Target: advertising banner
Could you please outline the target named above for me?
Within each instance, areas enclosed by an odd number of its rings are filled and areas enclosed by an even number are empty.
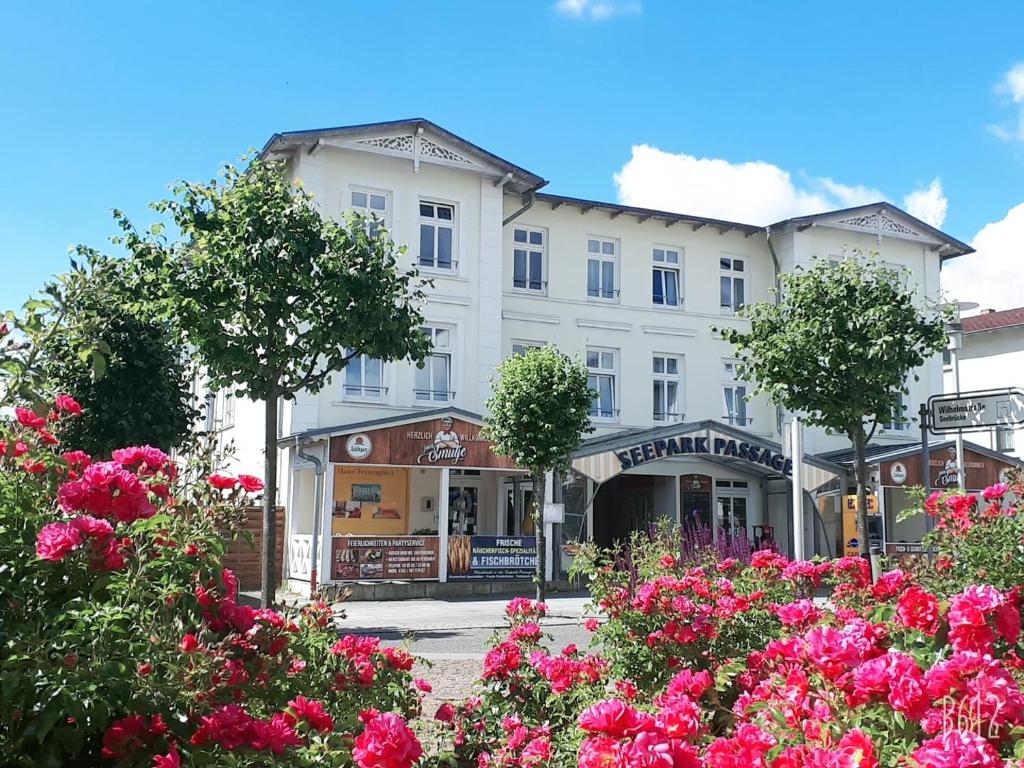
[[[451,536],[449,540],[448,563],[448,577],[449,581],[468,580],[515,581],[529,581],[533,577],[536,567],[535,537],[483,536]]]
[[[438,564],[439,541],[437,536],[349,536],[333,536],[332,543],[332,564],[331,575],[334,580],[392,580],[437,579],[439,575]]]

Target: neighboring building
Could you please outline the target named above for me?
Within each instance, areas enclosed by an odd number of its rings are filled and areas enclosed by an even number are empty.
[[[532,532],[524,513],[531,494],[519,472],[493,455],[478,434],[493,374],[502,358],[547,341],[582,358],[591,373],[595,433],[576,454],[574,480],[565,486],[565,518],[552,532],[564,542],[586,537],[607,543],[662,517],[703,521],[719,535],[741,532],[791,548],[789,467],[783,446],[785,416],[762,398],[749,399],[750,384],[737,378],[731,347],[712,332],[710,326],[744,327],[735,312],[745,304],[768,299],[777,276],[819,257],[837,260],[854,251],[877,251],[922,297],[937,298],[941,262],[972,249],[886,202],[783,221],[767,227],[543,193],[545,180],[423,119],[275,134],[263,149],[313,194],[329,217],[355,209],[380,217],[398,243],[409,245],[403,267],[417,267],[434,281],[424,312],[435,351],[424,367],[359,358],[321,392],[282,405],[282,502],[287,506],[290,577],[309,579],[312,536],[336,536],[322,548],[319,571],[347,578],[429,577],[484,578],[486,562],[515,565],[518,556],[479,536],[520,536]],[[808,429],[805,444],[806,539],[822,553],[834,553],[841,537],[839,498],[847,489],[846,468],[819,456],[848,446],[844,437]],[[438,529],[474,539],[425,538],[402,549],[375,547],[355,553],[345,535],[395,536]],[[938,356],[909,379],[911,405],[942,389],[942,362]],[[910,407],[907,420],[888,425],[874,438],[878,447],[899,447],[916,438]],[[262,405],[235,402],[233,424],[262,423]],[[241,466],[259,471],[258,443],[236,441]],[[551,552],[553,564],[563,570],[568,559]]]
[[[1024,388],[1024,307],[1000,311],[984,310],[979,314],[962,318],[962,347],[958,354],[960,391],[988,390],[1002,388]],[[971,433],[969,440],[1016,459],[1024,458],[1024,427],[1018,426]],[[948,354],[944,356],[945,392],[954,392],[951,358]]]

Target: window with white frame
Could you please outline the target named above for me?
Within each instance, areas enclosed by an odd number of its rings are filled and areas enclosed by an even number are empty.
[[[736,312],[745,305],[745,259],[722,255],[720,259],[720,303],[722,312],[730,314]]]
[[[682,306],[682,281],[681,276],[682,254],[680,249],[658,246],[653,249],[652,290],[652,301],[656,306],[677,307]]]
[[[1014,428],[1007,426],[1000,426],[995,429],[995,442],[996,450],[1003,452],[1012,452],[1015,448],[1015,439]]]
[[[456,228],[455,209],[453,205],[424,201],[419,203],[420,217],[420,240],[419,265],[428,268],[451,271],[457,269],[456,248]]]
[[[234,426],[235,418],[235,394],[229,390],[222,389],[216,392],[209,392],[206,399],[206,431],[212,431],[230,428]]]
[[[352,358],[344,370],[343,394],[345,399],[380,400],[386,395],[387,389],[384,385],[384,365],[382,360],[371,358],[363,353]]]
[[[653,355],[653,419],[657,422],[669,422],[678,421],[683,418],[682,407],[682,359],[676,356],[664,355]]]
[[[618,296],[618,291],[616,287],[616,265],[618,249],[617,241],[613,240],[589,237],[587,241],[587,294],[589,298],[608,300],[615,300]]]
[[[728,424],[735,426],[748,426],[753,420],[747,416],[747,398],[748,387],[746,383],[738,380],[738,361],[732,360],[723,360],[723,420]]]
[[[531,349],[540,349],[545,345],[541,342],[527,341],[513,341],[511,346],[512,356],[524,354]]]
[[[618,415],[618,410],[616,406],[616,392],[617,354],[615,350],[587,349],[586,354],[586,362],[588,373],[588,387],[594,392],[591,407],[591,415],[593,419],[614,420]]]
[[[380,226],[388,227],[389,223],[390,206],[389,202],[390,194],[383,191],[359,188],[352,188],[350,192],[350,209],[361,214],[368,219],[367,227],[370,235],[374,236]]]
[[[545,270],[545,244],[546,236],[543,230],[516,226],[513,230],[513,288],[539,292],[546,291]]]
[[[883,424],[883,429],[889,431],[903,431],[909,428],[909,422],[905,416],[905,408],[904,395],[901,391],[895,394],[897,399],[895,409],[891,420]]]
[[[452,333],[450,329],[439,327],[425,327],[421,329],[430,338],[433,344],[432,354],[425,359],[423,366],[415,371],[414,394],[416,402],[449,402],[456,394],[451,390],[452,374]]]

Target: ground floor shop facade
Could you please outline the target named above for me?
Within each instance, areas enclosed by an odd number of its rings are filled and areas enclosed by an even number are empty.
[[[482,417],[455,408],[311,431],[284,444],[287,467],[282,497],[287,498],[286,577],[300,591],[324,582],[487,581],[531,581],[536,565],[532,483],[509,458],[497,455],[484,435]],[[628,540],[630,534],[672,521],[713,541],[754,549],[771,547],[791,556],[794,551],[793,461],[784,447],[715,420],[604,435],[584,442],[573,457],[570,471],[552,476],[546,484],[545,515],[547,573],[554,579],[565,577],[581,541],[609,547]],[[804,456],[800,470],[804,554],[831,557],[858,552],[851,465],[844,456]],[[914,505],[911,488],[922,485],[919,448],[906,447],[877,452],[868,459],[875,482],[869,497],[870,540],[893,556],[919,551],[926,524],[922,515],[905,518],[900,513]],[[969,490],[979,490],[1000,480],[1015,461],[970,444],[965,452]],[[933,488],[955,487],[952,443],[932,445],[928,479]]]

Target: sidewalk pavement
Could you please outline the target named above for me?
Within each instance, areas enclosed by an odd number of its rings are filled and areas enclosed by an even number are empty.
[[[508,602],[508,597],[494,598],[461,597],[444,599],[424,599],[372,602],[364,601],[339,604],[346,617],[339,620],[339,628],[345,632],[356,633],[493,629],[505,626],[504,610]],[[584,607],[590,598],[586,592],[553,595],[547,600],[548,614],[542,622],[542,626],[578,626],[585,617]]]

